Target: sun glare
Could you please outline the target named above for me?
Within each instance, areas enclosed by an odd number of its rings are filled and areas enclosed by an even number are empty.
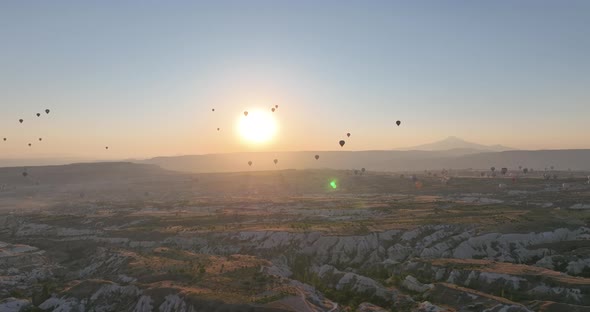
[[[272,113],[260,111],[250,111],[247,116],[241,117],[239,124],[239,133],[246,141],[258,143],[263,143],[272,139],[275,134],[277,129],[277,125]]]

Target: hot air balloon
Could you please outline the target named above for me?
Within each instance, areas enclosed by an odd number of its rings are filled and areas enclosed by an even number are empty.
[[[28,146],[31,147],[33,145],[30,143],[28,143]]]
[[[528,168],[524,168],[522,169],[524,174],[527,174],[529,170]]]
[[[351,134],[349,133],[347,133],[347,137],[350,137]]]
[[[364,173],[366,170],[364,167],[360,169],[362,170],[361,171]]]
[[[217,128],[217,131],[220,131],[220,128]]]
[[[42,138],[37,139],[40,141],[42,141]]]
[[[23,123],[24,120],[23,119],[19,119],[19,122],[22,123]]]
[[[504,175],[507,173],[508,169],[504,167],[505,168],[501,168],[501,174]]]
[[[495,172],[495,167],[491,167],[490,170],[493,172]]]
[[[244,116],[248,116],[248,111],[244,111]]]
[[[276,107],[278,110],[279,105],[275,105],[275,109]]]
[[[274,159],[273,161],[275,165],[278,163],[278,159]]]
[[[354,175],[358,175],[359,171],[355,169],[354,171]]]
[[[271,111],[274,112],[275,112],[275,108],[271,108]]]
[[[402,121],[398,120],[396,122],[397,126],[400,126],[401,122]]]
[[[23,177],[27,177],[28,175],[29,174],[25,171],[22,173]]]
[[[213,112],[216,110],[213,108],[212,111]]]
[[[248,161],[248,165],[251,166],[252,165],[252,161]]]
[[[51,110],[47,109],[45,110],[46,114],[49,114],[51,112],[49,111]]]
[[[41,114],[40,113],[36,113],[36,116],[39,117],[40,117]]]
[[[339,144],[342,148],[345,144],[345,141],[344,140],[340,140],[339,143]]]
[[[110,148],[107,146],[104,148],[107,150]]]
[[[318,160],[320,156],[319,155],[315,155],[315,159]]]

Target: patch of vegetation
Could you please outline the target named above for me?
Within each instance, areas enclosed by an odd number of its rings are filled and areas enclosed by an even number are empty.
[[[568,263],[566,260],[562,259],[555,259],[554,257],[553,261],[553,265],[555,270],[561,272],[567,272],[567,269]]]
[[[34,291],[33,290],[32,298],[32,302],[34,306],[39,305],[51,297],[51,294],[56,291],[57,287],[55,283],[52,281],[48,281],[48,280],[40,283],[39,287]]]
[[[292,295],[294,295],[288,292],[282,291],[278,293],[270,296],[265,296],[261,298],[256,299],[252,302],[259,304],[265,304],[270,303],[284,298]]]
[[[19,299],[27,299],[28,297],[22,290],[18,289],[14,289],[10,291],[9,296],[12,297]]]
[[[319,285],[314,285],[318,290],[322,292],[325,296],[331,300],[339,303],[343,305],[349,306],[354,312],[362,302],[369,302],[385,308],[393,309],[394,307],[392,302],[380,297],[369,291],[363,292],[359,292],[352,289],[348,287],[338,290],[322,283],[317,284]]]
[[[520,292],[513,290],[506,290],[502,288],[497,295],[498,296],[509,300],[515,302],[522,302],[535,299],[534,296],[527,295],[526,293]]]
[[[296,255],[292,262],[293,263],[291,267],[293,274],[293,278],[302,282],[309,284],[313,286],[331,300],[350,307],[353,311],[357,309],[360,304],[364,302],[369,302],[384,307],[393,308],[392,302],[386,300],[377,296],[370,291],[362,292],[362,293],[354,290],[349,287],[338,290],[332,287],[329,282],[321,278],[315,273],[310,270],[312,263],[312,259],[310,256],[302,255]],[[390,273],[380,270],[372,272],[375,274],[384,277]]]
[[[291,270],[293,274],[293,278],[300,281],[305,281],[309,279],[311,275],[310,268],[312,264],[312,260],[311,256],[301,254],[297,254],[291,262],[292,262],[291,266]]]
[[[584,267],[584,269],[578,274],[576,275],[578,276],[588,278],[590,278],[590,267]]]

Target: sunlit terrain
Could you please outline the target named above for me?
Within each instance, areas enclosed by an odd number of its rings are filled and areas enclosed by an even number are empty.
[[[493,309],[560,311],[582,311],[590,302],[590,230],[585,226],[590,217],[590,188],[586,172],[552,171],[549,180],[545,172],[516,176],[514,169],[491,178],[491,171],[463,170],[456,171],[386,172],[343,170],[297,170],[201,174],[175,173],[149,165],[106,163],[58,167],[34,168],[41,183],[20,176],[17,169],[1,169],[3,190],[0,195],[1,297],[10,298],[2,307],[19,304],[41,310],[74,311],[90,306],[106,311],[150,311],[159,309],[207,311],[428,311],[432,308],[459,312],[470,305],[478,310]]]

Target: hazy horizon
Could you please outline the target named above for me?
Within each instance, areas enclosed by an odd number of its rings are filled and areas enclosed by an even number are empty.
[[[460,138],[452,136],[443,139],[414,146],[410,146],[392,149],[348,150],[337,149],[315,150],[248,150],[224,152],[220,152],[185,154],[155,155],[149,155],[145,157],[135,157],[119,158],[110,156],[101,158],[89,156],[87,157],[73,157],[65,155],[35,155],[28,157],[15,158],[7,157],[0,157],[0,167],[38,166],[51,165],[60,165],[80,163],[103,162],[137,162],[148,161],[161,158],[169,158],[173,159],[187,157],[198,156],[214,156],[233,155],[238,154],[267,155],[268,161],[280,154],[305,153],[310,153],[310,155],[317,153],[321,155],[342,152],[394,152],[410,153],[408,155],[415,152],[422,153],[420,152],[432,153],[433,157],[439,156],[452,157],[459,157],[471,154],[486,153],[497,153],[505,151],[530,152],[532,153],[549,151],[562,152],[572,151],[573,152],[579,151],[584,152],[590,149],[531,149],[529,150],[503,146],[494,144],[490,145],[483,145],[476,142],[468,142]],[[432,145],[445,145],[449,139],[454,143],[456,139],[460,144],[465,143],[471,145],[467,147],[460,147],[451,146],[447,148],[438,148],[434,149],[426,148]],[[290,169],[301,168],[301,164],[290,164],[292,167],[284,167],[281,169]],[[264,170],[273,170],[277,167],[271,166],[264,166]],[[554,159],[554,163],[560,163],[559,159]],[[330,165],[322,165],[326,168],[330,168]],[[236,171],[241,171],[238,165]],[[467,169],[468,167],[460,167],[460,169]],[[493,149],[502,147],[498,150]]]
[[[584,130],[590,110],[587,88],[590,83],[589,1],[570,1],[563,3],[540,1],[477,3],[465,1],[391,3],[322,2],[277,3],[268,1],[164,4],[153,2],[97,3],[54,2],[33,4],[25,1],[0,3],[2,49],[0,53],[0,139],[1,158],[77,158],[102,160],[257,151],[388,150],[426,144],[452,135],[484,145],[499,144],[525,150],[590,148],[590,133]],[[262,143],[245,141],[238,125],[244,111],[269,111],[275,104],[280,106],[272,115],[277,128],[272,138]],[[337,144],[342,138],[348,142],[341,149]]]

